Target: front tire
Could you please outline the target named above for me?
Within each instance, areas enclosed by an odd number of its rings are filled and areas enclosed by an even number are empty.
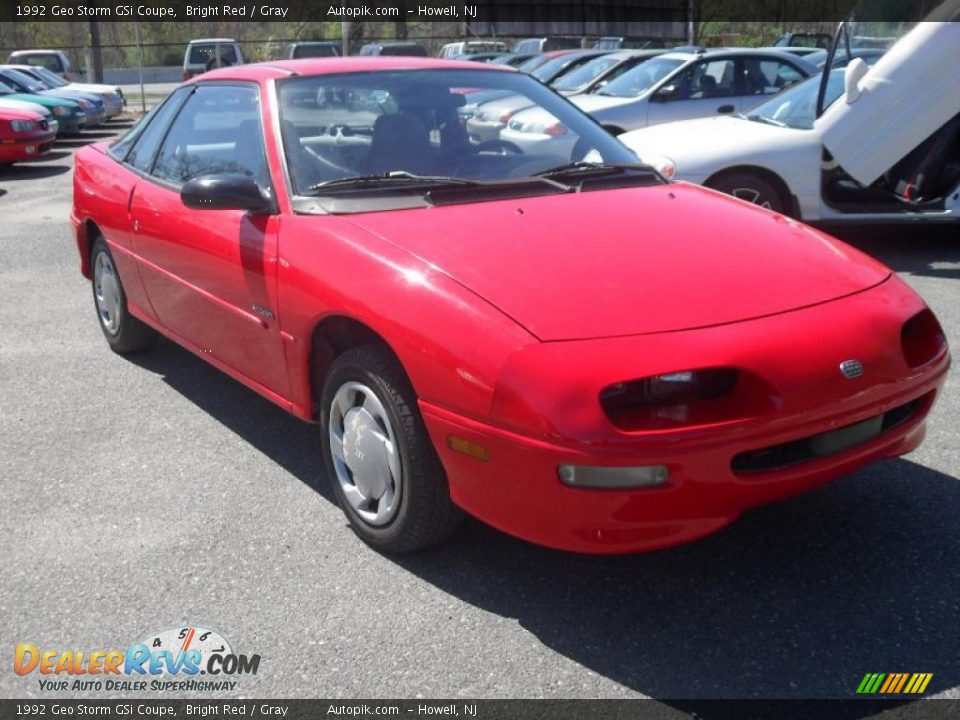
[[[708,187],[740,199],[780,213],[787,213],[787,203],[779,189],[773,183],[757,174],[750,172],[731,172],[708,183]]]
[[[102,332],[112,350],[120,354],[132,353],[147,349],[155,342],[157,335],[155,331],[137,318],[130,314],[121,280],[108,247],[102,236],[98,236],[94,243],[91,258],[92,287],[95,307]]]
[[[325,468],[340,506],[354,530],[366,543],[379,550],[392,553],[411,552],[438,543],[455,530],[463,514],[451,501],[446,477],[418,410],[414,391],[399,363],[384,346],[368,345],[350,349],[336,358],[326,378],[320,396],[321,442]]]

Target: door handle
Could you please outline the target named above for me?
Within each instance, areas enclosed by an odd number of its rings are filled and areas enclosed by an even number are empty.
[[[134,219],[132,223],[132,228],[135,233],[139,230],[139,221],[135,219]]]
[[[731,104],[723,105],[717,108],[717,112],[723,114],[728,114],[734,112],[735,106]]]

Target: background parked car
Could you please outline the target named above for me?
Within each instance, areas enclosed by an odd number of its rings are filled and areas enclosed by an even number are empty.
[[[8,82],[0,74],[0,97],[4,100],[22,101],[42,106],[46,108],[52,113],[59,123],[58,134],[65,135],[76,135],[86,124],[86,113],[78,101],[46,95],[28,92],[22,92],[12,84]]]
[[[592,93],[574,96],[571,100],[615,134],[625,131],[666,122],[718,114],[732,114],[756,105],[764,95],[771,95],[817,72],[816,67],[793,55],[776,51],[741,49],[700,50],[693,52],[669,52],[647,61],[618,77]]]
[[[597,39],[593,44],[594,49],[612,50],[627,49],[661,49],[666,48],[666,44],[662,39],[656,38],[634,38],[619,36],[606,36]]]
[[[208,38],[191,40],[185,51],[182,75],[183,80],[187,80],[214,67],[244,64],[245,60],[239,43],[233,38]]]
[[[24,111],[35,113],[41,116],[47,123],[48,128],[55,134],[59,134],[59,123],[50,109],[39,104],[27,101],[23,101],[14,99],[7,99],[8,94],[3,91],[4,86],[0,83],[0,109],[6,109]]]
[[[49,151],[55,138],[55,132],[49,127],[47,122],[40,114],[29,111],[9,108],[0,108],[0,167],[9,165],[19,161],[36,159]]]
[[[20,50],[12,52],[9,56],[7,62],[11,64],[22,64],[39,66],[47,69],[68,81],[75,80],[75,75],[68,56],[65,52],[58,50],[36,49],[34,50]]]
[[[461,56],[482,53],[492,53],[496,55],[500,55],[508,51],[507,43],[500,41],[481,40],[483,41],[462,41],[445,44],[441,49],[438,56],[442,58],[457,58]]]
[[[43,84],[49,89],[57,89],[95,94],[103,100],[105,117],[109,119],[122,113],[125,101],[121,90],[118,86],[70,82],[64,80],[52,72],[41,67],[18,65],[11,67]]]
[[[331,41],[296,41],[288,44],[284,55],[285,59],[297,59],[321,57],[335,57],[341,55],[341,48],[339,43]]]
[[[521,95],[513,94],[494,98],[479,105],[466,124],[468,135],[472,142],[480,143],[498,141],[501,132],[513,115],[529,106],[529,100]],[[560,50],[545,53],[537,59],[545,56],[546,60],[530,73],[542,82],[546,84],[598,56],[605,54],[605,51],[583,50]]]
[[[557,91],[565,95],[572,95],[584,92],[589,92],[605,84],[644,61],[661,54],[666,51],[660,50],[622,50],[605,54],[592,59],[552,82],[551,86]]]
[[[531,38],[517,41],[514,45],[513,52],[518,53],[541,53],[556,50],[582,48],[582,42],[580,38],[572,37],[545,37],[541,38]]]
[[[411,56],[424,57],[428,56],[428,52],[424,46],[414,42],[390,42],[388,43],[369,43],[362,46],[358,54],[362,56]]]
[[[809,222],[862,222],[901,221],[958,222],[960,211],[960,68],[946,59],[960,44],[960,28],[954,23],[924,23],[904,38],[896,56],[884,56],[859,81],[884,96],[881,102],[836,102],[845,92],[846,74],[858,70],[835,68],[828,75],[824,92],[825,117],[847,126],[844,140],[827,145],[816,109],[822,76],[814,76],[757,106],[742,117],[710,118],[662,125],[620,135],[621,141],[636,152],[640,159],[672,177],[704,185]],[[884,158],[860,180],[851,175],[858,167],[882,154]],[[833,157],[853,143],[861,145],[860,152],[843,159]],[[928,125],[917,131],[909,126],[922,121]],[[922,105],[926,111],[917,114],[912,109]]]
[[[798,47],[829,48],[831,44],[832,38],[829,34],[821,33],[814,33],[797,32],[793,33],[787,33],[780,36],[773,43],[773,47]]]
[[[85,114],[85,127],[91,127],[101,125],[105,120],[105,105],[103,100],[98,94],[72,90],[60,89],[50,89],[43,83],[19,71],[8,66],[0,66],[0,77],[9,85],[13,86],[18,92],[34,94],[38,96],[50,96],[77,102]]]

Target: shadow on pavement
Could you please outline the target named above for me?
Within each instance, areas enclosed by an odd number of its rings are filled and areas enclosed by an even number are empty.
[[[850,698],[867,672],[933,672],[927,695],[960,684],[956,650],[960,645],[960,564],[956,561],[960,539],[960,484],[957,479],[905,459],[882,462],[816,492],[750,512],[722,533],[689,545],[649,554],[609,557],[571,555],[526,544],[471,520],[442,548],[392,560],[436,587],[484,611],[515,620],[546,646],[606,678],[654,698]],[[262,452],[332,503],[332,496],[321,476],[316,429],[294,418],[174,344],[167,342],[134,360]],[[862,717],[877,710],[853,706],[848,717]]]
[[[24,179],[39,179],[51,177],[68,172],[72,169],[72,165],[46,165],[26,163],[27,164],[18,164],[5,168],[0,168],[0,181]]]
[[[879,260],[896,271],[922,276],[952,279],[960,278],[960,245],[957,241],[957,230],[955,224],[938,226],[889,225],[879,226],[856,226],[823,228],[829,233]]]

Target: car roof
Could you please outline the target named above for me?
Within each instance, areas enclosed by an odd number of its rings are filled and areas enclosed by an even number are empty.
[[[194,80],[201,82],[219,80],[237,80],[260,81],[285,77],[319,75],[355,72],[370,72],[394,70],[412,70],[435,69],[466,70],[486,72],[519,72],[510,66],[484,64],[463,60],[408,56],[350,56],[346,57],[314,58],[291,60],[280,60],[215,69],[198,76]]]
[[[18,50],[11,52],[10,57],[21,56],[31,54],[58,55],[63,51],[46,49],[32,49],[28,50]]]
[[[703,57],[720,58],[735,56],[770,56],[790,60],[795,62],[802,59],[791,53],[777,49],[755,48],[721,48],[713,49],[707,48],[700,52],[686,51],[669,51],[660,55],[661,58],[690,60]]]
[[[236,43],[237,41],[232,38],[204,38],[200,39],[194,39],[189,42],[189,44],[208,43],[212,42],[227,43]]]

